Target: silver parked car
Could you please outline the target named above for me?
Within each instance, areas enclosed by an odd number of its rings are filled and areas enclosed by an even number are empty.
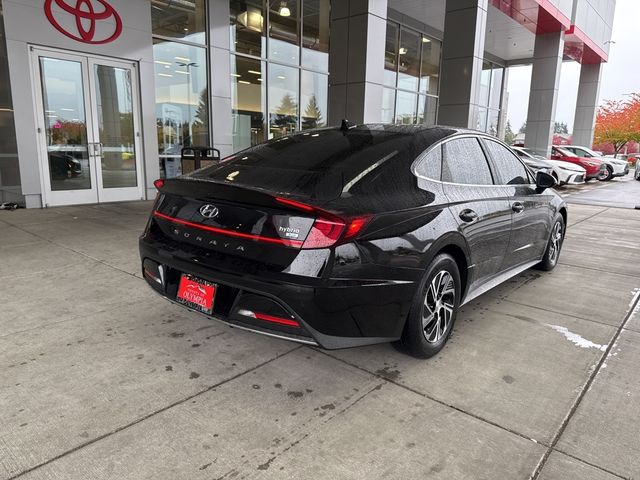
[[[607,167],[606,175],[600,180],[607,181],[614,177],[618,177],[627,175],[629,171],[629,166],[627,161],[622,159],[607,157],[600,155],[596,152],[584,146],[564,145],[561,147],[581,157],[590,158],[594,158],[604,161]]]

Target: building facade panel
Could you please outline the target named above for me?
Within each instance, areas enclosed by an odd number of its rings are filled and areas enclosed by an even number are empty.
[[[30,207],[154,197],[153,180],[181,174],[181,149],[196,146],[215,146],[225,156],[264,141],[302,130],[335,124],[345,117],[358,122],[419,123],[447,123],[482,130],[498,136],[504,133],[506,66],[511,62],[536,64],[530,108],[531,141],[543,150],[548,125],[552,122],[554,100],[546,98],[557,89],[559,68],[546,68],[557,64],[557,51],[545,52],[545,44],[535,39],[549,29],[560,35],[571,17],[564,56],[588,63],[603,61],[596,51],[608,52],[615,1],[611,0],[527,0],[514,5],[501,0],[343,0],[87,0],[99,15],[92,20],[70,0],[0,0],[3,28],[0,37],[0,201],[18,201]],[[598,87],[583,81],[577,122],[587,138],[594,106],[590,92]]]

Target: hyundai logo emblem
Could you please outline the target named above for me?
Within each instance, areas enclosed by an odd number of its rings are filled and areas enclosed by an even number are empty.
[[[214,205],[208,204],[204,204],[199,210],[200,213],[203,217],[208,218],[213,218],[217,217],[219,213],[219,208]]]

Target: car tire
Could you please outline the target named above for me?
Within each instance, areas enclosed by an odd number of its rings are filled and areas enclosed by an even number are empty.
[[[439,254],[433,260],[427,269],[415,296],[405,324],[402,336],[398,344],[401,350],[414,357],[424,359],[434,356],[443,348],[447,341],[454,325],[461,296],[461,283],[459,269],[454,259],[449,254]]]
[[[551,233],[545,251],[542,261],[536,265],[537,270],[550,271],[554,269],[558,262],[565,234],[565,226],[563,217],[559,214],[554,221],[551,229]]]
[[[606,169],[606,173],[603,173],[603,175],[598,177],[598,180],[603,181],[610,181],[613,177],[613,169],[609,166],[607,166]]]

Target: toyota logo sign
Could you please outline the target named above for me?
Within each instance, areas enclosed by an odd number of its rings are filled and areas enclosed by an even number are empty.
[[[215,206],[210,204],[206,204],[201,207],[199,211],[202,216],[206,218],[212,218],[216,217],[219,213],[219,209]]]
[[[73,40],[89,44],[104,44],[112,42],[122,34],[122,21],[118,13],[106,0],[46,0],[44,7],[46,16],[49,21],[57,30]],[[98,29],[98,25],[105,25]]]

